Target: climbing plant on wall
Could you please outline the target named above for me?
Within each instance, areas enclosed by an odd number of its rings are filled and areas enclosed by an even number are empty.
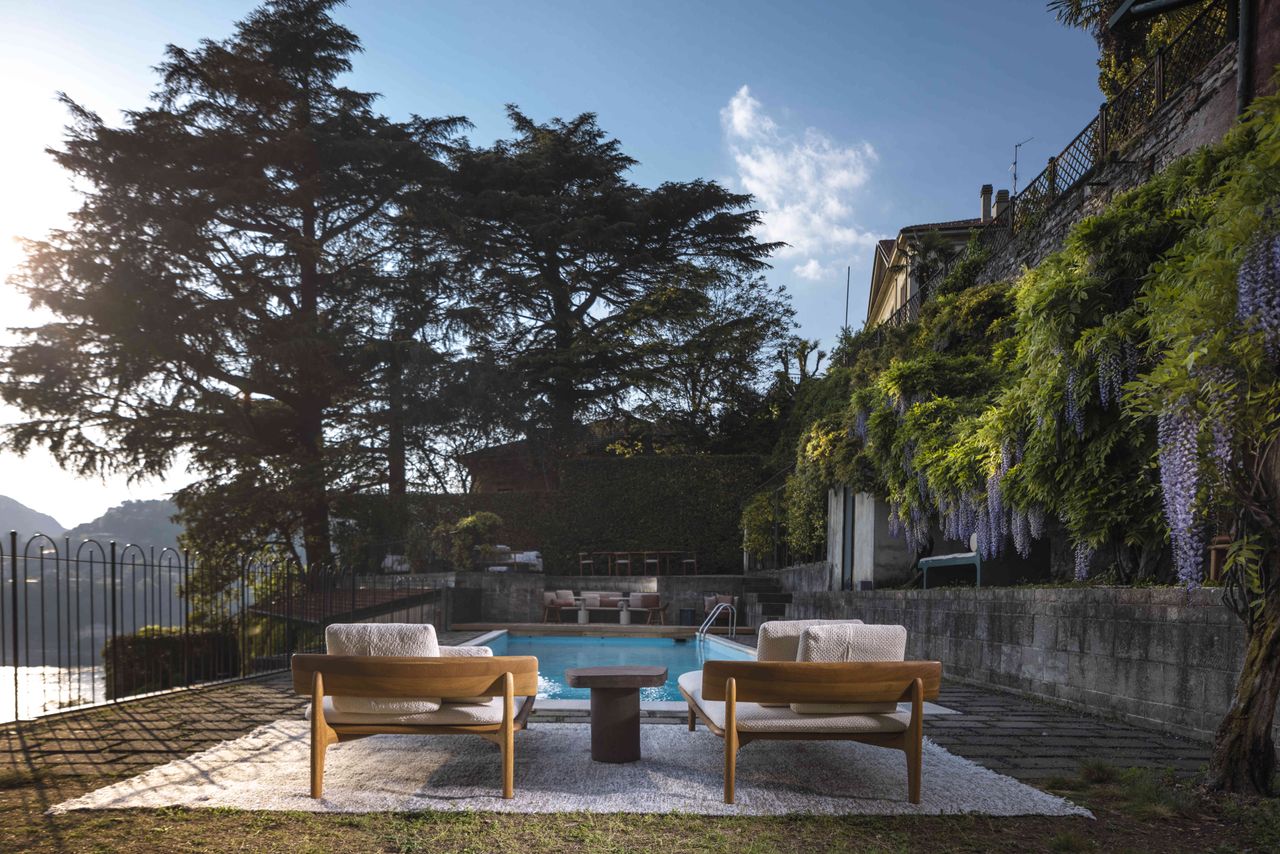
[[[1215,786],[1234,791],[1269,792],[1276,765],[1271,729],[1280,682],[1280,273],[1280,95],[1257,100],[1249,116],[1221,142],[1179,161],[1073,228],[1064,248],[1010,284],[954,283],[925,305],[919,323],[883,336],[852,336],[842,345],[852,387],[845,409],[816,420],[797,445],[797,476],[806,478],[807,490],[788,495],[790,525],[803,531],[816,486],[853,482],[888,499],[895,524],[910,545],[923,550],[936,529],[952,540],[975,535],[988,558],[1010,548],[1026,556],[1032,541],[1058,525],[1075,551],[1076,578],[1157,579],[1193,586],[1204,582],[1205,545],[1215,534],[1228,541],[1226,599],[1246,623],[1249,647],[1235,702],[1220,728],[1210,775]]]

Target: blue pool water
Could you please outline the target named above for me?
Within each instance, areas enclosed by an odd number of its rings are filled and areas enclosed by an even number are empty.
[[[753,651],[714,638],[678,640],[666,638],[634,638],[559,636],[514,636],[504,634],[486,644],[498,655],[533,655],[539,659],[539,699],[589,699],[589,689],[568,687],[565,678],[566,668],[638,664],[667,666],[669,679],[663,686],[641,689],[641,701],[681,701],[676,679],[683,673],[700,669],[705,660],[750,660],[754,658]]]

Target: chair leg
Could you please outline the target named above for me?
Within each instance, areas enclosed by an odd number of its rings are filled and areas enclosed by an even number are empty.
[[[311,747],[311,761],[310,765],[311,777],[311,783],[310,794],[313,799],[321,799],[323,790],[324,765],[327,746],[326,740],[313,737]]]
[[[920,679],[916,678],[911,686],[912,718],[910,724],[904,734],[904,750],[907,758],[908,788],[909,801],[913,804],[919,804],[921,800],[921,789],[923,738],[922,724],[923,710],[923,686]]]
[[[913,745],[909,743],[905,750],[907,763],[908,791],[909,801],[913,804],[919,804],[921,800],[921,787],[922,753],[921,745],[917,742]]]
[[[688,712],[688,730],[692,732],[696,730],[696,717],[694,711],[690,708]]]
[[[503,787],[503,799],[511,799],[514,795],[514,730],[508,730],[503,734],[502,753]]]
[[[738,749],[738,741],[736,729],[727,729],[724,736],[725,746],[724,790],[724,803],[733,805],[735,798],[736,756]]]
[[[514,702],[513,690],[514,678],[510,672],[503,674],[503,684],[504,688],[503,701],[504,711],[501,732],[502,767],[503,775],[503,799],[511,799],[514,795]]]

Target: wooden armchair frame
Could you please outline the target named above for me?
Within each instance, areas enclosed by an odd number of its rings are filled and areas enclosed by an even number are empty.
[[[725,702],[725,727],[717,726],[682,687],[681,691],[689,705],[688,728],[693,731],[699,718],[725,742],[724,802],[734,804],[737,751],[744,745],[754,740],[846,740],[902,750],[906,754],[909,802],[919,804],[923,740],[923,701],[939,696],[942,663],[933,661],[830,663],[820,662],[707,661],[702,672],[702,700]],[[912,715],[904,732],[859,733],[795,731],[742,731],[737,728],[736,705],[738,701],[774,704],[807,703],[865,703],[910,702]]]
[[[525,728],[538,688],[538,661],[531,656],[457,657],[434,658],[343,656],[319,654],[295,654],[291,661],[294,691],[311,697],[311,798],[322,797],[325,754],[329,745],[380,734],[475,734],[498,745],[502,751],[503,797],[509,799],[514,795],[514,733]],[[419,699],[429,697],[503,697],[503,716],[501,722],[489,724],[445,725],[378,723],[350,724],[326,721],[323,700],[326,695],[388,699]],[[518,710],[514,698],[524,698]]]

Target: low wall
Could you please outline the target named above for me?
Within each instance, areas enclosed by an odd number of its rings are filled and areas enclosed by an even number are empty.
[[[461,591],[474,591],[466,600],[466,608],[458,607],[452,622],[524,623],[542,621],[543,591],[569,588],[576,593],[585,590],[632,592],[658,592],[669,605],[666,614],[668,623],[678,623],[680,608],[693,608],[700,623],[703,613],[703,596],[708,594],[743,595],[744,578],[740,575],[638,576],[612,576],[549,575],[534,573],[447,572],[426,574],[418,577],[430,579],[433,586]]]
[[[941,660],[945,676],[978,682],[1199,739],[1210,739],[1230,702],[1244,658],[1244,629],[1240,621],[1221,604],[1218,591],[1159,588],[1021,588],[853,592],[795,592],[786,618],[858,618],[872,624],[903,624],[908,630],[908,658]]]

